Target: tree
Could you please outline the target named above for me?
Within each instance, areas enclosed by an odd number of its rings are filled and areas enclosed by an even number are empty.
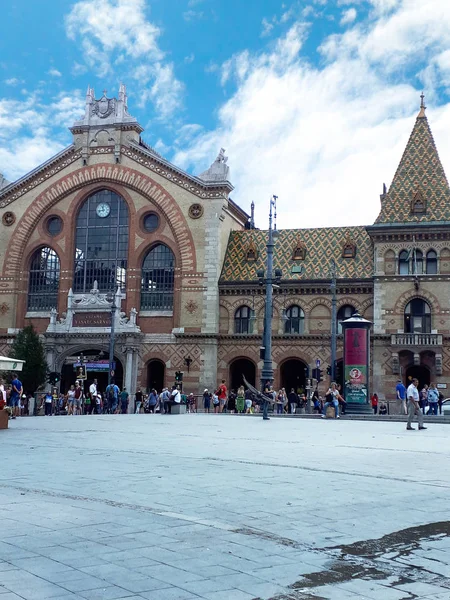
[[[25,392],[34,393],[39,387],[45,383],[48,370],[44,346],[39,336],[31,324],[20,331],[13,343],[9,355],[12,358],[16,358],[25,361],[20,377]]]

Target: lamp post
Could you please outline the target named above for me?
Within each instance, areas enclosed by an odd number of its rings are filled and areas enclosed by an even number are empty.
[[[331,363],[330,367],[331,381],[335,381],[336,358],[337,340],[336,322],[337,320],[336,303],[337,305],[336,290],[336,264],[333,258],[331,265],[331,283],[330,287],[332,298],[331,332]]]
[[[116,307],[116,296],[113,292],[107,295],[107,300],[111,302],[111,322],[110,333],[109,356],[108,386],[110,385],[114,374],[113,365],[114,367],[114,353],[115,339],[115,335]],[[120,293],[119,289],[117,293]]]
[[[269,220],[268,238],[266,246],[267,261],[266,262],[266,277],[263,269],[257,272],[260,285],[265,285],[265,308],[264,319],[263,342],[260,351],[260,356],[263,360],[263,368],[261,374],[261,392],[264,392],[267,381],[272,386],[274,378],[274,374],[272,362],[272,324],[273,302],[273,285],[278,283],[282,274],[280,269],[273,269],[274,230],[276,232],[276,222],[273,230],[272,223],[273,216],[276,220],[276,204],[277,196],[273,195],[270,201]],[[264,400],[263,415],[263,420],[268,420],[268,402]]]

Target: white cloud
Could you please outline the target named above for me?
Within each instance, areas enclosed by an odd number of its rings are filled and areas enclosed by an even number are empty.
[[[4,81],[5,84],[12,87],[15,87],[24,83],[24,80],[17,78],[13,77],[5,80]]]
[[[62,73],[58,70],[57,69],[52,67],[48,72],[49,75],[53,77],[62,77]]]
[[[161,49],[158,42],[161,32],[159,28],[147,19],[145,0],[79,0],[73,6],[65,21],[67,34],[70,39],[81,42],[84,58],[88,67],[95,70],[99,77],[128,75],[142,84],[138,92],[141,102],[155,99],[160,118],[166,118],[180,106],[183,86],[175,76],[173,63],[166,60],[165,54]],[[73,67],[78,71],[79,65]],[[139,76],[144,76],[141,82]]]
[[[342,13],[342,16],[340,21],[340,25],[346,25],[351,23],[354,22],[357,16],[357,12],[355,8],[354,9],[353,7],[346,10]]]
[[[188,10],[183,13],[183,17],[185,21],[189,22],[197,20],[202,19],[204,15],[203,11]]]
[[[227,148],[232,181],[236,188],[232,198],[247,210],[253,200],[257,206],[257,225],[267,227],[267,199],[273,194],[279,195],[278,218],[281,227],[332,225],[371,224],[379,213],[379,196],[384,181],[389,185],[405,147],[418,111],[420,87],[404,73],[417,72],[422,64],[432,65],[437,85],[445,72],[450,85],[450,4],[443,0],[430,0],[425,6],[418,0],[397,4],[372,0],[372,12],[366,21],[353,23],[344,34],[330,36],[321,46],[326,62],[315,66],[303,59],[299,51],[307,30],[304,24],[298,23],[266,53],[257,55],[247,51],[234,56],[223,65],[221,75],[223,85],[233,80],[237,86],[236,92],[218,109],[218,123],[215,130],[197,133],[192,141],[179,144],[173,161],[198,173],[210,164],[220,147]],[[430,123],[444,164],[450,176],[450,104],[439,107],[432,107],[432,98],[438,94],[433,88],[427,91]]]
[[[184,63],[189,64],[191,64],[195,59],[195,54],[193,53],[188,54],[190,55],[185,56],[184,61]]]
[[[261,37],[266,37],[270,35],[274,27],[274,24],[264,17],[262,21],[262,26]]]
[[[67,146],[70,139],[66,129],[67,125],[74,122],[81,115],[83,108],[83,101],[81,91],[72,93],[62,92],[49,102],[42,97],[40,92],[28,93],[23,100],[16,100],[4,99],[0,100],[0,170],[8,180],[13,181],[36,167]],[[55,134],[54,126],[61,127],[60,131]]]

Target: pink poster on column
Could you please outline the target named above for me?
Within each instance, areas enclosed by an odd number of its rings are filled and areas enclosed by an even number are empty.
[[[363,328],[349,328],[345,330],[345,356],[344,361],[346,365],[367,365],[367,329]]]

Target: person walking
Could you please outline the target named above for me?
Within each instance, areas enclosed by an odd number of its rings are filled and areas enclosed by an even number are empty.
[[[442,405],[444,400],[444,396],[441,391],[440,393],[439,391],[439,401],[438,399],[439,415],[443,414],[442,413]]]
[[[44,400],[45,416],[52,416],[52,407],[53,399],[51,391],[47,391],[45,395]]]
[[[107,411],[108,409],[109,414],[115,414],[118,408],[119,396],[120,391],[118,387],[112,379],[111,383],[107,386],[106,391]]]
[[[75,386],[71,384],[70,388],[67,393],[68,411],[68,415],[73,415],[74,411],[75,391]]]
[[[94,379],[92,383],[89,388],[90,404],[90,413],[91,415],[94,411],[97,412],[96,409],[97,405],[96,401],[98,389],[98,384],[97,379]]]
[[[149,395],[148,402],[148,408],[150,413],[155,414],[156,407],[158,400],[158,394],[155,388],[153,388],[150,393]]]
[[[12,410],[12,414],[11,418],[14,419],[20,414],[20,407],[19,409],[20,402],[23,392],[23,386],[16,373],[12,373],[13,379],[11,383],[11,391],[10,395],[9,404]]]
[[[401,414],[407,414],[406,390],[406,389],[401,379],[398,379],[396,387],[396,397],[399,402],[400,400],[400,408]]]
[[[237,393],[236,406],[237,413],[241,414],[244,412],[245,408],[245,391],[244,386],[241,385],[238,389]]]
[[[432,414],[436,416],[438,415],[438,411],[439,393],[436,387],[436,383],[431,383],[430,387],[428,390],[427,399],[429,407],[427,414]]]
[[[428,391],[429,387],[426,383],[420,392],[420,399],[419,404],[422,411],[424,415],[425,413],[428,402],[427,397],[428,399]]]
[[[279,390],[277,394],[276,401],[277,414],[283,414],[283,409],[285,402],[285,395],[284,388],[283,388]]]
[[[417,387],[419,383],[418,379],[414,378],[409,386],[407,390],[408,406],[408,411],[407,430],[415,430],[415,428],[411,426],[415,415],[418,417],[419,430],[426,429],[423,424],[423,414],[420,408],[419,401],[419,393]]]
[[[205,389],[203,395],[203,404],[204,412],[206,413],[210,413],[211,401],[211,395],[208,390],[209,389]]]
[[[126,388],[125,386],[120,394],[121,412],[123,414],[127,414],[128,410],[129,400],[129,394]]]
[[[268,413],[269,405],[275,403],[276,395],[272,387],[272,383],[269,379],[264,386],[264,393],[265,397],[267,397],[262,399],[263,403],[263,420],[270,420]]]
[[[75,382],[74,399],[73,411],[75,415],[81,415],[82,413],[82,401],[83,393],[82,389],[78,380]]]
[[[228,396],[227,410],[232,414],[234,414],[236,410],[236,394],[234,390],[231,390]]]
[[[374,393],[371,398],[371,403],[374,415],[376,415],[378,412],[378,395],[375,393]]]
[[[291,391],[288,396],[288,412],[291,414],[295,414],[296,409],[298,402],[298,398],[297,394],[294,389],[295,388],[291,388]]]
[[[227,388],[225,384],[225,380],[223,379],[222,378],[221,384],[218,389],[217,391],[217,395],[219,400],[219,412],[222,413],[224,409],[226,403],[227,395]]]
[[[220,409],[220,401],[216,391],[212,394],[212,400],[215,414],[218,414]]]
[[[135,414],[139,414],[141,409],[143,394],[141,389],[138,389],[135,394]]]

